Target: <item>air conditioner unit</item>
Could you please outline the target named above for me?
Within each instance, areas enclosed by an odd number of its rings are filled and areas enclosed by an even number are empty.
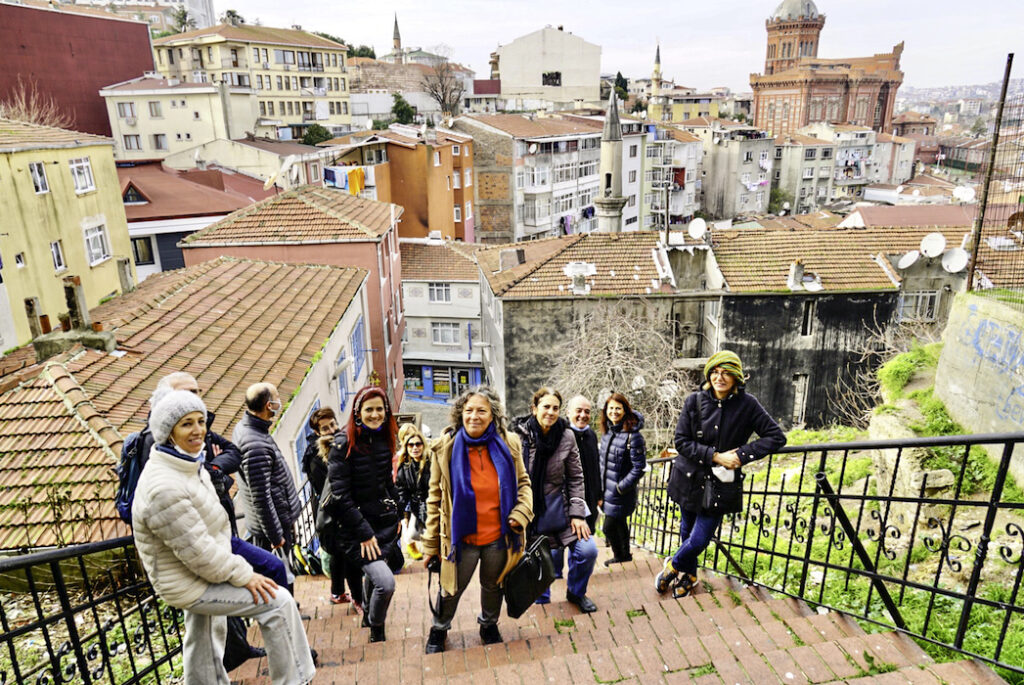
[[[137,122],[137,121],[136,117],[126,117],[125,121],[127,126],[136,126]]]

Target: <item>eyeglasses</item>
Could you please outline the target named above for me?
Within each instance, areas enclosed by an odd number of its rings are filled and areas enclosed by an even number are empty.
[[[420,442],[416,441],[418,442],[408,442],[406,446],[410,448],[415,447],[423,447],[424,443]]]

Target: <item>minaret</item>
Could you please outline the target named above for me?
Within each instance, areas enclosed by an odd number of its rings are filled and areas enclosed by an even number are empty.
[[[627,199],[622,196],[622,152],[623,142],[616,95],[613,89],[609,96],[601,143],[600,164],[600,187],[598,195],[594,200],[598,222],[596,231],[601,232],[622,232],[622,211]]]
[[[662,76],[660,54],[660,43],[656,49],[656,54],[651,81],[651,99],[656,98],[660,96]]]
[[[395,63],[397,64],[404,63],[404,56],[402,55],[401,38],[397,18],[397,13],[395,13],[393,36],[393,53],[395,56]]]

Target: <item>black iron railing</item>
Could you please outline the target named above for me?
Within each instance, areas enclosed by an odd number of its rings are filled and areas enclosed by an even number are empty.
[[[171,662],[180,651],[182,612],[163,604],[155,596],[137,560],[132,537],[124,537],[113,540],[0,559],[0,677],[0,685],[75,683],[129,684],[142,682],[167,683],[175,665]]]
[[[1024,461],[1024,433],[874,441],[790,447],[744,468],[744,512],[724,519],[715,541],[703,555],[702,566],[823,607],[847,613],[879,627],[902,631],[924,642],[926,648],[948,648],[1024,675],[1024,604],[1020,593],[1024,574],[1024,494],[1009,475],[1016,447],[1018,460]],[[670,460],[653,460],[641,485],[640,504],[632,520],[634,541],[662,555],[673,554],[679,543],[677,507],[666,497]],[[999,453],[997,460],[987,456],[985,448]]]

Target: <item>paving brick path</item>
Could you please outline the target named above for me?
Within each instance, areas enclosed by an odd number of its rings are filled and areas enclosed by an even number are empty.
[[[420,564],[410,565],[397,577],[397,589],[387,620],[387,642],[368,645],[368,632],[351,606],[328,603],[328,581],[322,577],[300,577],[295,590],[304,614],[311,615],[307,628],[310,644],[319,651],[321,664],[314,682],[318,685],[380,684],[557,685],[564,683],[589,683],[731,685],[735,683],[818,683],[948,685],[1005,683],[985,666],[969,660],[937,664],[915,642],[895,632],[867,634],[852,620],[838,613],[818,614],[799,601],[770,598],[767,594],[720,577],[710,577],[695,596],[677,600],[657,594],[652,585],[661,561],[640,551],[630,563],[605,568],[599,564],[588,593],[600,610],[587,616],[564,600],[565,581],[555,580],[550,606],[535,606],[517,621],[503,617],[499,624],[505,644],[482,646],[475,617],[479,609],[479,590],[475,583],[465,593],[443,654],[427,656],[422,652],[429,628],[429,610],[426,599],[427,575]],[[265,661],[250,661],[231,675],[238,685],[269,685]],[[258,627],[253,626],[253,643],[259,643]]]

